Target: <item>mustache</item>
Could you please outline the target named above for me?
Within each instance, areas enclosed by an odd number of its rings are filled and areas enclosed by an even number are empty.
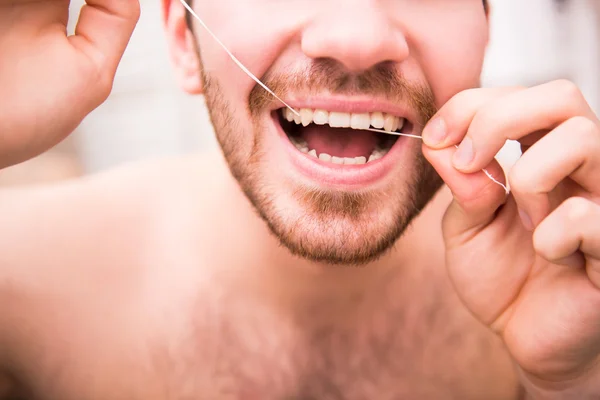
[[[393,103],[407,102],[415,110],[420,120],[412,122],[424,126],[437,112],[434,95],[428,84],[409,82],[394,66],[392,62],[379,64],[366,71],[358,73],[348,72],[339,62],[329,59],[316,59],[309,66],[299,71],[283,73],[270,70],[261,77],[261,81],[279,97],[285,98],[288,93],[295,92],[309,94],[315,94],[325,91],[335,95],[365,95],[384,98]],[[249,111],[254,118],[273,102],[273,97],[259,85],[255,85],[249,95]]]

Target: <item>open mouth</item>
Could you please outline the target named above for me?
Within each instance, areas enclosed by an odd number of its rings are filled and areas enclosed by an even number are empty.
[[[329,163],[340,165],[363,165],[375,162],[385,157],[398,140],[399,136],[393,134],[407,131],[411,129],[411,124],[407,119],[384,112],[356,113],[333,112],[317,109],[299,109],[299,116],[286,108],[282,108],[276,111],[282,128],[291,142],[299,152],[303,153],[310,157]],[[369,131],[366,129],[376,129],[390,132],[390,134]]]

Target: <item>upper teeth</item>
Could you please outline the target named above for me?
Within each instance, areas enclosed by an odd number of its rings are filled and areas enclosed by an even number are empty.
[[[361,130],[368,129],[372,127],[376,129],[382,129],[388,132],[394,132],[403,128],[406,119],[386,113],[379,112],[367,113],[356,113],[330,112],[318,109],[300,109],[299,115],[294,114],[291,110],[286,108],[283,112],[284,117],[290,122],[294,122],[299,125],[307,126],[312,123],[319,125],[329,124],[333,128],[349,128]]]

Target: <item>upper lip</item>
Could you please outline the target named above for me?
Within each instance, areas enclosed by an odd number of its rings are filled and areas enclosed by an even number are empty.
[[[405,102],[396,103],[392,103],[388,101],[364,96],[314,96],[294,97],[288,96],[284,101],[298,112],[301,109],[319,109],[331,112],[358,113],[368,113],[379,112],[386,113],[403,118],[411,122],[415,122],[417,117],[414,108]],[[286,106],[279,102],[273,106],[272,110],[276,110]]]

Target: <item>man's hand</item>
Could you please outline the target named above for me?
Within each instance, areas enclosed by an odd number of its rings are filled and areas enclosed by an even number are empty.
[[[571,82],[558,81],[529,89],[477,89],[460,93],[446,104],[425,129],[423,134],[425,155],[453,192],[454,198],[442,222],[450,276],[460,297],[475,316],[501,335],[520,370],[524,385],[532,395],[542,398],[600,398],[600,122],[578,89]],[[511,170],[508,179],[512,194],[507,197],[503,189],[481,172],[484,167],[497,179],[505,181],[504,174],[494,157],[508,139],[519,140],[525,153]]]
[[[139,16],[139,0],[89,0],[81,12],[75,35],[68,37],[66,33],[69,7],[69,0],[0,0],[0,168],[15,164],[42,153],[63,139],[75,129],[86,115],[103,102],[110,93],[116,70]]]

